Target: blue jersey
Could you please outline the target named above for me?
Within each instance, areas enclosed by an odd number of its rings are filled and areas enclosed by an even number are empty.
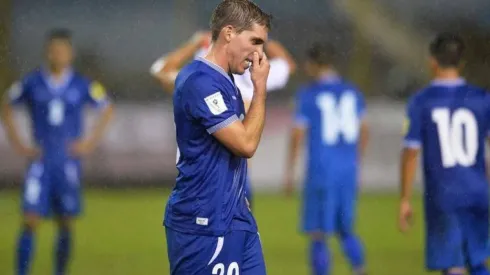
[[[256,224],[246,204],[244,186],[246,182],[247,166],[246,159],[236,156],[217,140],[212,134],[217,131],[244,117],[245,112],[241,96],[234,83],[233,78],[217,66],[202,58],[191,63],[182,69],[176,80],[175,91],[173,99],[178,151],[177,167],[178,173],[176,184],[167,204],[165,219],[165,226],[178,231],[186,233],[220,236],[231,230],[242,230],[256,232]]]
[[[488,135],[490,127],[490,95],[483,89],[466,84],[462,79],[449,81],[445,80],[434,81],[431,85],[419,92],[410,99],[407,110],[407,118],[405,128],[405,147],[422,148],[425,185],[425,197],[426,207],[436,209],[440,211],[450,211],[463,207],[488,207],[488,185],[486,177],[485,152],[485,141]]]
[[[71,143],[82,136],[84,127],[83,111],[85,104],[100,107],[105,105],[109,102],[104,89],[98,82],[93,82],[73,71],[67,70],[59,82],[52,79],[48,72],[43,69],[38,69],[26,75],[23,79],[12,86],[9,91],[9,96],[11,104],[24,104],[27,108],[31,120],[31,124],[33,131],[34,141],[39,148],[41,148],[44,161],[51,161],[62,160],[68,156],[68,149]]]
[[[365,103],[363,97],[357,88],[335,76],[313,82],[298,93],[296,100],[296,107],[295,122],[298,126],[305,127],[307,135],[306,141],[307,151],[306,179],[305,188],[315,190],[323,190],[336,183],[336,179],[341,178],[345,175],[351,176],[356,174],[358,157],[358,142],[360,131],[360,125],[365,109]]]

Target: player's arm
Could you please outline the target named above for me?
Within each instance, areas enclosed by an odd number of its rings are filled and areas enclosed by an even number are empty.
[[[405,231],[408,229],[412,213],[411,204],[412,191],[418,163],[418,157],[421,144],[421,124],[420,111],[415,100],[411,100],[408,106],[407,117],[404,122],[404,146],[402,150],[400,164],[400,183],[401,187],[400,192],[400,210],[399,225],[401,230]]]
[[[173,93],[176,78],[179,71],[183,64],[194,56],[194,55],[204,43],[206,43],[209,39],[210,34],[207,32],[197,32],[192,38],[176,50],[156,60],[152,65],[150,69],[151,74],[160,82],[165,91],[171,94]]]
[[[294,185],[295,171],[297,160],[303,144],[304,144],[304,139],[309,123],[307,117],[305,108],[302,103],[301,96],[301,92],[296,100],[295,107],[296,108],[293,122],[293,126],[291,130],[288,148],[286,166],[286,176],[284,184],[286,195],[291,195],[294,190]]]
[[[108,97],[107,93],[104,87],[99,83],[99,82],[95,81],[90,84],[89,92],[87,98],[88,103],[99,111],[99,113],[94,126],[89,132],[86,137],[79,141],[73,144],[72,151],[75,155],[82,156],[91,153],[99,143],[102,138],[105,131],[110,122],[113,118],[114,108]]]
[[[369,127],[366,118],[364,118],[361,120],[360,129],[359,149],[359,152],[360,160],[363,161],[367,148],[369,141],[369,137],[370,133],[369,132]]]
[[[225,93],[221,91],[223,86],[213,78],[206,74],[202,73],[193,75],[189,77],[183,87],[181,102],[184,104],[187,114],[206,128],[208,133],[212,135],[234,154],[242,157],[249,158],[253,156],[258,146],[265,122],[265,106],[266,92],[265,88],[268,71],[268,62],[266,56],[259,61],[258,53],[254,53],[252,75],[255,91],[251,104],[249,112],[242,122],[238,117],[233,107],[235,104],[233,100],[238,100],[238,98],[233,99]]]
[[[15,151],[21,155],[28,157],[34,157],[38,155],[39,151],[35,148],[30,147],[25,144],[20,136],[15,123],[14,116],[13,105],[23,103],[25,102],[26,92],[23,83],[19,82],[15,82],[4,95],[2,99],[1,108],[1,119],[8,139]]]

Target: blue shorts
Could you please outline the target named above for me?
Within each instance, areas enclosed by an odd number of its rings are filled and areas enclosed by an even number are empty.
[[[452,212],[436,211],[432,210],[426,214],[426,267],[430,270],[444,270],[453,267],[477,266],[485,262],[488,256],[488,236],[489,231],[488,208],[471,208]]]
[[[195,235],[181,233],[166,227],[167,250],[170,267],[170,275],[199,275],[222,274],[259,275],[266,275],[266,270],[260,240],[258,233],[252,233],[244,231],[233,231],[222,237]]]
[[[28,167],[24,182],[22,200],[23,213],[36,214],[43,217],[48,217],[54,214],[58,216],[76,216],[80,214],[81,210],[81,199],[80,180],[81,166],[79,161],[73,160],[67,160],[56,165],[44,163],[43,161],[34,161]]]
[[[303,193],[302,220],[302,232],[309,233],[319,232],[327,234],[335,233],[344,234],[352,234],[356,210],[357,198],[357,189],[352,185],[347,186],[337,186],[324,190],[305,190]]]

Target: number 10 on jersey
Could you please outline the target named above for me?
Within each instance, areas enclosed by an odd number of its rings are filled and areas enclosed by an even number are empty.
[[[466,167],[474,165],[478,151],[478,126],[474,114],[469,110],[465,108],[460,108],[451,113],[448,108],[437,108],[432,111],[432,120],[436,123],[440,146],[442,164],[444,168],[450,168],[459,165]]]

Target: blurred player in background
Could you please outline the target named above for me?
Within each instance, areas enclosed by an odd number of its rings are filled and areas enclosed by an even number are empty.
[[[295,166],[301,144],[306,141],[308,156],[303,194],[302,229],[311,237],[310,252],[310,261],[313,274],[318,275],[330,274],[330,253],[325,239],[332,234],[338,234],[343,250],[356,274],[364,274],[364,252],[361,244],[354,232],[354,224],[357,200],[358,182],[358,172],[362,156],[367,144],[368,136],[368,129],[364,118],[365,104],[362,94],[351,84],[341,79],[332,66],[333,51],[329,45],[316,43],[307,52],[306,72],[314,80],[299,91],[296,100],[296,108],[294,124],[292,131],[287,164],[285,187],[288,195],[292,194]]]
[[[430,270],[438,270],[447,275],[463,275],[467,266],[471,275],[484,275],[489,273],[485,264],[488,254],[487,248],[488,230],[488,182],[486,177],[485,152],[485,145],[490,129],[490,94],[483,89],[467,84],[459,72],[464,49],[464,44],[461,38],[452,34],[440,34],[430,45],[430,66],[435,77],[430,85],[413,96],[408,103],[405,129],[404,148],[401,158],[401,198],[399,211],[399,226],[402,231],[408,230],[412,213],[411,203],[412,187],[418,161],[419,150],[423,150],[424,178],[425,185],[424,199],[426,226],[426,267]]]
[[[194,56],[199,57],[204,57],[211,47],[211,32],[196,32],[189,41],[179,48],[171,53],[165,55],[159,59],[152,65],[151,70],[152,75],[158,79],[165,91],[172,94],[174,90],[174,85],[176,76],[181,67]],[[265,46],[265,51],[270,63],[270,71],[267,83],[267,91],[269,92],[282,89],[287,85],[290,76],[296,71],[296,64],[288,51],[278,42],[270,39]],[[247,69],[243,75],[234,75],[235,84],[241,93],[245,106],[246,112],[249,109],[254,89],[249,69]],[[246,197],[252,207],[252,193],[251,186],[248,176],[246,188]]]
[[[28,273],[34,247],[34,234],[41,218],[54,214],[58,225],[58,234],[55,255],[55,274],[66,274],[67,264],[70,256],[72,235],[72,220],[81,213],[81,158],[93,151],[101,137],[112,116],[112,109],[105,91],[100,83],[89,80],[72,70],[73,51],[70,31],[58,28],[49,33],[45,44],[46,56],[46,64],[28,74],[20,81],[12,85],[3,101],[2,118],[9,141],[17,152],[28,159],[29,163],[25,177],[22,200],[24,220],[18,242],[16,274],[23,275]],[[28,146],[20,138],[14,120],[12,106],[21,104],[25,105],[31,120],[34,147]],[[83,136],[84,120],[84,107],[87,103],[99,109],[101,114],[90,136]]]
[[[270,27],[270,17],[252,2],[241,0],[224,0],[214,10],[211,21],[213,47],[204,58],[199,58],[183,68],[176,78],[173,99],[177,141],[179,152],[177,165],[178,173],[176,184],[168,201],[165,214],[165,222],[169,262],[172,275],[200,274],[204,275],[217,274],[266,275],[265,265],[255,220],[247,205],[244,191],[247,174],[247,158],[252,157],[258,146],[265,122],[266,84],[270,66],[263,50]],[[246,118],[242,96],[235,85],[233,74],[244,74],[250,66],[254,93]]]

